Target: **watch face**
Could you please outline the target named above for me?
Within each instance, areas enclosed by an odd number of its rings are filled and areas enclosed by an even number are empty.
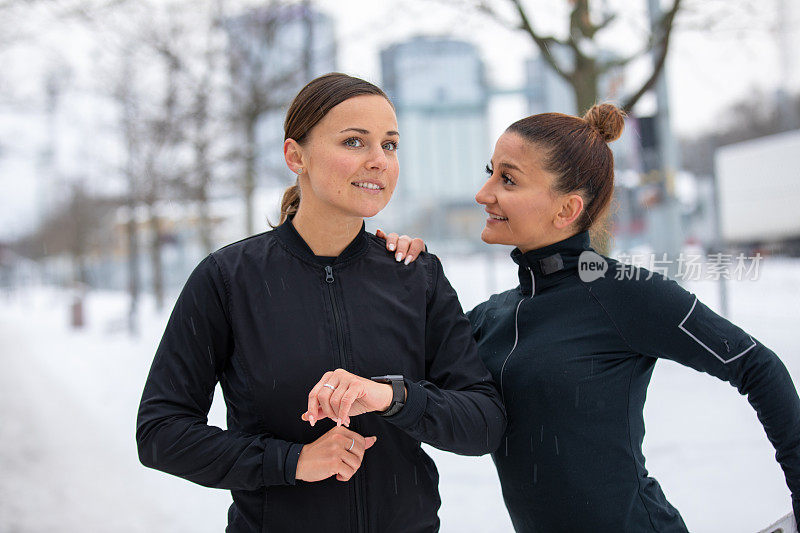
[[[403,375],[384,375],[382,376],[376,376],[369,378],[373,381],[384,383],[390,383],[393,381],[403,381]]]

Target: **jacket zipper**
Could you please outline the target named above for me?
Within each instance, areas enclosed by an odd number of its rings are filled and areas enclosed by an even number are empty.
[[[344,344],[341,324],[333,285],[334,281],[333,271],[331,266],[326,266],[325,269],[329,295],[333,311],[335,325],[337,337],[338,363],[340,368],[346,369],[346,363],[344,353]]]
[[[327,286],[334,317],[334,321],[337,335],[337,346],[339,367],[349,371],[346,361],[344,346],[344,338],[342,325],[333,284],[335,280],[333,273],[332,266],[328,265],[325,268]],[[367,531],[365,516],[361,513],[365,513],[363,491],[363,473],[361,473],[362,466],[357,473],[354,486],[355,494],[357,525],[357,532],[362,533]],[[357,432],[358,426],[356,421],[352,420],[351,425],[351,429]]]
[[[504,371],[506,364],[514,352],[517,346],[519,338],[518,321],[519,309],[521,305],[526,298],[522,297],[518,303],[515,312],[514,322],[515,328],[515,339],[511,350],[506,357],[501,368],[500,375],[500,384],[501,396],[504,402],[505,401],[503,384]],[[532,299],[536,293],[536,285],[534,271],[529,267],[525,267],[530,271],[532,286],[531,291],[531,296],[526,299]]]

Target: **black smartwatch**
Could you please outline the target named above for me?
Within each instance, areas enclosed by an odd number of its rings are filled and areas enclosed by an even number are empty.
[[[393,394],[392,401],[389,408],[385,411],[379,412],[380,416],[388,417],[397,413],[403,408],[405,401],[405,389],[403,375],[385,375],[372,377],[370,379],[377,382],[391,385]]]

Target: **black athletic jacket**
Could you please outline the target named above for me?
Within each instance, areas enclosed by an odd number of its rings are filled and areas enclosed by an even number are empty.
[[[233,502],[229,510],[227,532],[291,531],[360,532],[429,532],[438,530],[438,474],[432,459],[420,448],[420,441],[462,455],[482,455],[497,448],[505,428],[505,415],[496,386],[477,354],[469,324],[436,256],[424,253],[411,265],[398,264],[385,248],[386,243],[363,230],[333,262],[317,258],[288,221],[276,229],[230,244],[207,256],[191,274],[174,307],[148,376],[138,414],[136,437],[141,463],[205,486],[232,490]],[[360,470],[347,483],[331,478],[313,484],[294,479],[301,446],[315,440],[335,425],[327,418],[313,427],[299,418],[306,409],[308,392],[326,371],[342,368],[364,377],[402,373],[408,390],[404,409],[387,418],[372,412],[352,418],[350,429],[364,436],[377,436],[377,443],[366,451]],[[207,425],[207,415],[218,380],[227,406],[227,430]]]
[[[518,532],[682,532],[687,530],[678,512],[669,504],[656,480],[648,476],[642,451],[644,433],[643,410],[647,388],[657,358],[664,357],[732,383],[754,407],[785,473],[797,515],[800,492],[800,401],[788,372],[777,356],[754,338],[715,313],[675,282],[649,271],[621,264],[590,251],[588,233],[580,233],[559,243],[523,254],[516,250],[511,255],[519,265],[520,286],[492,297],[469,313],[481,356],[501,389],[508,417],[507,433],[493,457],[514,527]],[[601,275],[603,262],[608,268],[600,278],[588,282],[590,274]]]

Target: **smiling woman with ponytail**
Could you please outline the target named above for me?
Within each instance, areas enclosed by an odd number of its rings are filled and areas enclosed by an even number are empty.
[[[774,352],[699,301],[696,296],[661,275],[622,264],[594,251],[589,234],[603,224],[614,189],[614,162],[608,143],[620,138],[625,115],[611,103],[593,106],[583,118],[548,112],[516,121],[499,137],[487,171],[490,177],[475,197],[489,215],[481,236],[484,242],[516,246],[510,256],[518,266],[519,286],[491,297],[468,313],[480,355],[499,385],[509,421],[502,443],[492,455],[515,531],[528,533],[571,532],[687,532],[685,523],[646,468],[642,447],[645,432],[643,410],[650,377],[659,358],[669,359],[728,382],[747,396],[772,443],[790,489],[795,520],[800,516],[800,400],[787,370]],[[422,249],[422,241],[390,234],[386,245],[402,255]],[[601,267],[586,276],[588,263]]]
[[[311,81],[294,99],[286,115],[284,153],[287,167],[297,175],[297,182],[284,193],[279,226],[223,247],[207,256],[194,270],[177,301],[153,361],[140,404],[136,435],[141,463],[206,486],[231,490],[233,501],[228,514],[228,532],[289,531],[339,533],[383,533],[436,532],[439,528],[438,474],[430,457],[420,447],[421,441],[457,454],[482,455],[497,447],[506,424],[497,388],[477,353],[470,326],[436,256],[422,252],[413,265],[398,264],[377,237],[366,232],[364,220],[385,208],[397,183],[399,134],[394,108],[385,93],[370,82],[334,72]],[[221,386],[227,410],[227,430],[208,425],[207,417],[217,383]]]

